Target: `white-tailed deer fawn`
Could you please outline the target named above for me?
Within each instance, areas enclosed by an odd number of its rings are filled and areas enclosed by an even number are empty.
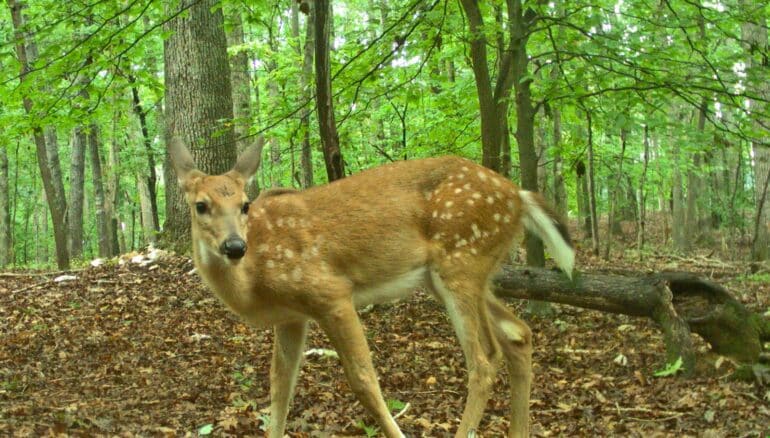
[[[194,262],[203,280],[230,309],[257,327],[274,326],[275,341],[271,370],[270,437],[282,437],[305,343],[308,320],[315,320],[336,349],[353,392],[389,438],[403,435],[384,402],[356,307],[407,296],[422,284],[445,305],[464,353],[468,371],[468,396],[456,437],[473,436],[483,415],[501,359],[506,359],[510,381],[510,436],[527,436],[532,353],[530,329],[490,292],[490,279],[525,227],[543,239],[559,266],[570,276],[575,257],[566,229],[537,194],[522,190],[498,174],[459,157],[447,157],[397,162],[365,171],[330,184],[301,191],[269,190],[250,203],[244,191],[245,182],[255,173],[260,161],[263,139],[243,154],[230,172],[215,176],[198,171],[186,146],[176,137],[169,146],[170,156],[191,211]]]

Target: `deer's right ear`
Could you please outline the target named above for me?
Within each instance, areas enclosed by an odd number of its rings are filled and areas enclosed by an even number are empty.
[[[169,157],[178,179],[179,184],[184,188],[185,184],[194,173],[199,173],[197,170],[191,154],[180,137],[174,136],[168,146]]]

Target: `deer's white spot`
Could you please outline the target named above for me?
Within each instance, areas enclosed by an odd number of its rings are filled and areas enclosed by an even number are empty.
[[[259,253],[263,253],[269,250],[269,246],[270,245],[262,243],[264,244],[260,244],[257,248],[257,252]]]
[[[497,213],[496,212],[493,216],[493,218],[495,222],[499,222],[501,217],[501,215]]]
[[[289,259],[293,258],[294,254],[292,250],[290,249],[286,249],[284,253],[286,258]]]
[[[490,205],[494,203],[494,198],[491,196],[487,196],[486,201]]]
[[[497,177],[493,177],[492,180],[493,184],[498,187],[502,186],[501,185],[501,181]]]
[[[472,196],[474,199],[478,199],[482,198],[482,195],[480,193],[476,192],[472,194]]]
[[[510,223],[511,219],[512,218],[508,215],[505,215],[503,218],[503,222],[506,223]]]
[[[475,237],[479,237],[481,236],[481,232],[479,226],[475,223],[474,222],[471,226],[471,228],[472,232]]]
[[[271,269],[275,267],[275,262],[272,260],[268,260],[265,262],[265,266],[270,269]]]
[[[434,218],[436,218],[438,215],[438,211],[433,211],[432,216]]]
[[[468,243],[466,239],[462,239],[458,241],[457,242],[455,246],[456,248],[460,248],[467,245]]]
[[[462,189],[460,188],[458,188],[453,191],[455,192],[453,193],[458,194],[462,192]]]
[[[452,201],[448,201],[445,203],[445,207],[448,208],[453,206],[454,202]]]
[[[506,336],[510,340],[514,342],[520,342],[524,340],[524,333],[519,326],[510,321],[506,320],[502,320],[498,322],[498,324],[501,330]]]
[[[469,206],[473,206],[475,204],[473,200],[471,199],[467,199],[466,202]]]
[[[488,177],[483,171],[479,171],[477,174],[480,180],[482,181],[486,181]]]
[[[291,275],[291,279],[296,282],[299,282],[302,278],[302,270],[298,267],[296,267],[292,270]]]

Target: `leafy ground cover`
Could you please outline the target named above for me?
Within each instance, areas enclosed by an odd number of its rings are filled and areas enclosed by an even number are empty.
[[[153,261],[113,263],[70,273],[75,279],[56,282],[53,275],[14,273],[0,276],[0,435],[23,436],[61,433],[76,436],[106,436],[261,435],[267,418],[269,361],[272,347],[271,332],[253,330],[233,316],[202,286],[188,259],[168,255]],[[653,376],[665,368],[661,338],[655,327],[645,320],[555,305],[556,315],[543,319],[525,315],[535,334],[534,377],[531,420],[533,436],[768,436],[770,432],[770,392],[765,388],[728,379],[733,365],[718,358],[704,358],[697,377],[691,380]],[[402,428],[410,436],[445,436],[457,426],[465,394],[464,361],[447,319],[438,303],[419,291],[415,300],[380,307],[363,315],[381,384]],[[377,430],[348,389],[340,367],[322,333],[314,327],[308,345],[309,354],[302,369],[289,423],[289,436],[364,436]],[[703,270],[741,293],[741,299],[754,309],[768,309],[768,284],[724,266]],[[483,436],[501,436],[506,429],[506,388],[503,371],[479,433]],[[686,260],[651,260],[660,266],[688,268]],[[626,267],[642,270],[653,268],[632,263]],[[523,314],[520,303],[509,303]]]

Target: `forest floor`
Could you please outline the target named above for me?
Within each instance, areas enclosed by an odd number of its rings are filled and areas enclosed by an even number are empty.
[[[74,279],[54,282],[56,274],[22,273],[0,275],[0,436],[72,435],[77,436],[192,436],[209,433],[215,436],[262,435],[269,402],[269,369],[272,332],[253,330],[226,311],[192,272],[190,259],[167,255],[154,260],[114,262],[70,273]],[[732,363],[705,355],[707,347],[701,340],[697,378],[654,377],[655,372],[665,367],[661,335],[651,321],[556,305],[554,315],[542,319],[526,314],[522,303],[511,303],[534,330],[534,378],[531,402],[532,436],[649,436],[766,437],[770,434],[770,390],[758,385],[730,380]],[[457,427],[465,395],[464,360],[442,306],[420,291],[416,299],[385,306],[363,315],[381,385],[394,411],[403,411],[397,421],[408,436],[446,436]],[[374,431],[371,420],[349,391],[337,358],[323,354],[306,355],[288,425],[290,437],[327,436],[363,436]],[[765,312],[770,306],[770,282],[747,275],[744,268],[705,258],[688,260],[652,255],[644,264],[613,259],[612,266],[644,272],[661,269],[698,271],[725,285],[754,311]],[[506,387],[502,371],[479,432],[482,437],[502,436],[506,428]],[[330,349],[322,333],[313,326],[307,349]],[[581,269],[599,269],[610,265],[580,254]]]

